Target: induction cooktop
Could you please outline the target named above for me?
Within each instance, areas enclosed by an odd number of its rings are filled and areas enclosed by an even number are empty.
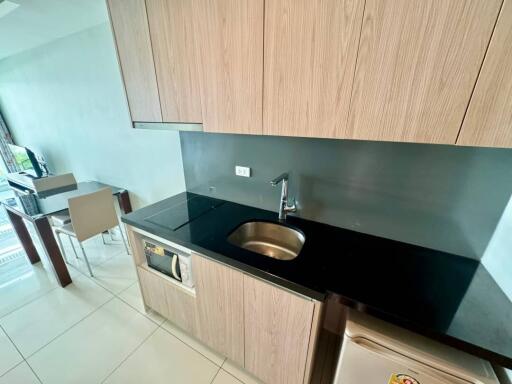
[[[144,220],[154,224],[175,231],[180,228],[215,208],[223,204],[223,201],[212,198],[201,196],[197,196],[191,198],[184,202],[176,206],[170,207],[154,215],[148,217]]]

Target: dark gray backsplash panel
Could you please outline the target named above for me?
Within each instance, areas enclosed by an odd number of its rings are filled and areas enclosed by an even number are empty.
[[[268,181],[286,170],[290,173],[290,196],[296,197],[299,207],[298,215],[309,219],[384,237],[420,245],[478,259],[483,253],[512,192],[512,150],[378,142],[274,137],[180,132],[186,185],[189,191],[221,198],[257,207],[277,211],[281,187],[273,188]],[[252,167],[252,178],[234,176],[235,165]]]

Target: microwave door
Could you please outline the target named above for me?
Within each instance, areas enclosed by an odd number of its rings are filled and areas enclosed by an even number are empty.
[[[177,280],[180,281],[181,281],[181,274],[179,268],[179,258],[177,255],[173,255],[171,265],[171,269],[172,277]]]
[[[169,270],[169,262],[168,258],[161,256],[157,254],[153,254],[155,255],[151,255],[148,259],[148,264],[153,268],[163,273],[167,273],[165,272]]]

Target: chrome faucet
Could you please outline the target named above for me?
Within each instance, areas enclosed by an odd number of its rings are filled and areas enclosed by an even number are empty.
[[[274,179],[270,182],[273,187],[277,186],[282,181],[282,188],[280,201],[279,212],[279,220],[282,221],[286,220],[286,217],[289,212],[296,212],[297,210],[295,199],[293,199],[292,205],[288,205],[288,180],[289,176],[288,173],[284,173]]]

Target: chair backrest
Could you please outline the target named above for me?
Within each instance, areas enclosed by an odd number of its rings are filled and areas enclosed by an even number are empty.
[[[95,192],[82,195],[68,199],[68,206],[72,225],[78,241],[83,241],[114,227],[119,224],[113,201],[112,192],[111,188],[105,188]]]

